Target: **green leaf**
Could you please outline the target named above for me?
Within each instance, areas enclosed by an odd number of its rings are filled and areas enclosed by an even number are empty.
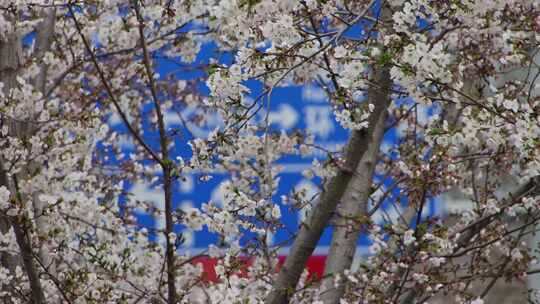
[[[263,0],[241,0],[239,4],[239,7],[241,8],[248,7],[246,8],[250,9],[254,6],[261,2]]]
[[[45,145],[46,143],[48,147],[52,147],[54,144],[54,136],[51,134],[50,134],[44,139]]]
[[[419,224],[417,228],[418,236],[421,236],[425,235],[428,230],[428,226],[427,223],[422,223],[420,224]]]
[[[382,66],[386,66],[388,64],[392,61],[392,54],[388,52],[383,52],[378,59],[378,65]]]
[[[207,69],[207,72],[209,76],[215,74],[213,73],[217,72],[217,68],[215,67],[211,67]]]
[[[429,135],[439,135],[447,133],[442,129],[440,128],[432,128],[434,129],[430,129],[428,132]]]
[[[171,159],[167,159],[163,160],[163,162],[165,166],[170,168],[173,167],[174,163]]]

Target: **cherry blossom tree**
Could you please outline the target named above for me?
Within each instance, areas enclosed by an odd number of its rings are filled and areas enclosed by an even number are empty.
[[[187,1],[135,0],[67,1],[47,0],[0,0],[0,296],[5,303],[384,303],[436,303],[447,296],[457,303],[484,303],[498,280],[518,281],[539,273],[534,256],[539,248],[527,247],[524,240],[534,232],[539,221],[540,77],[540,4],[535,0],[475,1],[460,0],[362,1],[324,0],[286,1],[260,0],[191,0]],[[317,86],[325,92],[336,121],[351,134],[345,148],[332,152],[318,146],[309,129],[286,132],[271,124],[270,107],[276,103],[275,92],[286,86]],[[195,171],[203,183],[219,172],[227,172],[229,179],[221,185],[222,203],[210,201],[197,208],[180,208],[173,199],[174,185]],[[314,197],[293,189],[283,198],[276,195],[284,167],[279,160],[292,154],[310,159],[318,149],[329,156],[324,162],[316,159],[303,175],[320,181],[321,192]],[[305,267],[325,229],[332,226],[332,241],[322,280],[311,280]],[[195,255],[179,250],[185,238],[180,229],[207,230],[219,236],[220,242]],[[281,211],[307,214],[288,244],[269,244],[268,237],[283,228]],[[147,182],[162,193],[163,207],[142,201],[127,191],[126,183]],[[425,214],[429,203],[451,211],[453,202],[440,197],[457,188],[470,203],[470,208],[440,215]],[[202,266],[193,262],[202,256],[216,258],[218,282],[205,282]],[[371,238],[370,254],[356,268],[352,266],[360,234]],[[153,228],[141,227],[136,215],[143,210],[161,224]],[[215,118],[220,122],[208,135],[193,131]],[[386,204],[395,209],[398,216],[374,220]],[[197,60],[208,41],[216,46],[209,60]],[[292,246],[283,265],[278,265],[277,252],[287,245]],[[398,139],[383,150],[383,137],[396,131]],[[528,289],[525,299],[538,302],[537,291]],[[179,69],[160,73],[163,60]],[[182,128],[170,127],[171,116],[180,120]],[[185,118],[182,109],[191,108],[195,114]],[[509,190],[505,186],[509,177],[517,184]],[[178,149],[190,150],[189,158],[178,154]],[[111,121],[119,122],[121,128],[110,129]],[[133,146],[128,152],[121,144],[127,141]]]

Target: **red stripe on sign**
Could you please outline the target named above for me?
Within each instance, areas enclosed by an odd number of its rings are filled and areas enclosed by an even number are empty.
[[[216,274],[215,268],[218,262],[218,259],[214,258],[201,257],[201,258],[194,259],[193,264],[202,264],[203,270],[203,280],[207,282],[217,282],[219,281]],[[310,257],[306,265],[309,273],[309,279],[317,280],[323,277],[326,256],[320,255],[316,255]],[[251,264],[252,260],[245,258],[237,258],[234,262],[238,267],[233,267],[236,271],[227,275],[237,275],[244,278],[247,274],[247,269]],[[279,256],[279,262],[278,269],[284,262],[287,256]]]

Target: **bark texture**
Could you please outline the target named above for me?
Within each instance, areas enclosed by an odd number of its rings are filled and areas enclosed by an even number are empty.
[[[1,261],[3,266],[13,271],[15,266],[22,263],[30,284],[32,303],[45,303],[45,299],[39,276],[39,270],[35,263],[34,259],[38,257],[33,253],[31,238],[31,229],[26,215],[20,215],[13,217],[1,213],[0,218],[0,229],[3,234],[13,228],[21,255],[17,257],[3,252]],[[3,85],[3,93],[8,97],[10,91],[16,84],[16,78],[23,64],[22,37],[16,32],[0,40],[0,81]],[[18,195],[17,178],[26,178],[35,168],[37,164],[29,163],[19,176],[9,176],[5,170],[3,160],[0,156],[0,186],[5,186],[17,200],[32,201],[32,206],[36,215],[43,213],[44,204],[37,199],[37,194],[31,198]],[[50,49],[52,36],[54,31],[55,9],[49,8],[43,10],[43,20],[36,30],[35,55],[38,60]],[[29,137],[35,132],[37,126],[31,122],[23,122],[11,117],[1,116],[1,123],[9,126],[10,136]],[[47,76],[47,67],[42,64],[41,69],[33,83],[36,89],[44,95]],[[45,228],[44,219],[38,215],[36,222],[36,230],[44,234]],[[44,250],[40,250],[39,257],[43,265],[50,265],[50,257]],[[9,285],[2,287],[10,289]]]
[[[386,111],[387,107],[387,103],[375,103],[375,108],[369,119],[369,127],[365,129],[353,131],[346,148],[345,159],[345,164],[331,180],[325,186],[318,201],[306,222],[302,224],[291,250],[274,283],[273,289],[266,298],[266,303],[271,304],[276,304],[287,303],[294,292],[299,279],[305,267],[307,261],[313,252],[324,230],[328,225],[335,212],[337,207],[349,185],[349,183],[353,177],[360,161],[370,146],[372,135],[380,118]],[[382,86],[378,89],[385,92],[391,88]],[[377,73],[386,74],[385,70],[375,72]],[[384,79],[382,75],[377,77]]]
[[[16,82],[16,76],[18,71],[22,65],[22,46],[20,37],[14,34],[12,34],[0,39],[0,83],[2,83],[2,93],[6,96],[8,96],[9,92]],[[2,266],[12,271],[14,270],[17,263],[17,257],[6,252],[0,253]],[[5,187],[13,193],[13,189],[8,176],[4,168],[4,160],[0,156],[0,185]],[[8,216],[1,212],[0,215],[0,231],[3,235],[10,230],[12,226]],[[3,115],[0,115],[0,125],[8,124],[11,130],[16,129],[14,125],[10,122],[9,118]]]
[[[51,47],[54,33],[56,17],[56,8],[53,7],[49,8],[43,9],[42,14],[43,19],[40,23],[36,31],[36,38],[34,56],[37,60],[41,60],[47,51],[49,51]],[[40,71],[33,82],[34,87],[44,96],[45,96],[47,90],[46,88],[48,76],[48,67],[44,64],[40,64]],[[39,258],[42,260],[40,264],[47,267],[47,272],[52,275],[56,275],[55,265],[45,247],[39,247]],[[48,227],[47,222],[44,216],[37,216],[34,221],[36,228],[36,233],[39,235],[46,235],[49,228]],[[32,202],[35,215],[42,215],[46,206],[44,202],[39,199],[39,193],[35,192],[32,196]],[[29,174],[36,171],[38,165],[34,163],[30,163],[28,167],[27,174]],[[29,130],[32,132],[35,130]]]
[[[390,91],[391,81],[389,71],[385,69],[374,73],[373,82],[378,84],[380,88],[372,86],[368,92],[368,102],[375,104],[383,109],[372,129],[368,137],[367,149],[363,155],[345,192],[341,203],[338,207],[336,224],[333,230],[331,246],[326,263],[322,297],[323,303],[338,303],[344,292],[344,285],[340,283],[336,289],[335,284],[335,276],[342,274],[345,270],[350,269],[355,255],[358,240],[362,226],[362,218],[367,216],[367,205],[371,192],[372,180],[381,142],[385,132],[385,123],[387,115],[386,109],[390,103]]]

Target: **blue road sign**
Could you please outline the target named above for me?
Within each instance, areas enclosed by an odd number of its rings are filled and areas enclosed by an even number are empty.
[[[269,117],[273,130],[283,130],[288,133],[299,130],[314,136],[316,145],[330,151],[338,151],[346,144],[349,134],[334,118],[333,110],[324,91],[315,85],[280,87],[274,90],[271,99]],[[286,169],[281,173],[279,187],[273,200],[280,205],[284,227],[272,236],[272,243],[289,245],[291,238],[297,230],[303,216],[303,212],[292,212],[279,201],[281,196],[303,188],[310,197],[320,192],[320,180],[307,178],[302,175],[303,171],[308,168],[314,159],[323,160],[327,158],[327,154],[321,150],[310,157],[288,156],[278,161]],[[185,176],[183,180],[175,184],[173,199],[176,208],[200,207],[203,203],[220,201],[220,185],[228,178],[226,173],[215,174],[211,180],[202,180],[200,174],[193,173]],[[197,108],[187,107],[180,111],[181,116],[174,112],[165,113],[165,120],[167,127],[183,128],[187,120],[189,132],[196,137],[206,138],[206,135],[221,124],[218,115],[207,117],[205,127],[189,123],[189,119],[181,120],[197,114]],[[184,248],[196,251],[218,242],[218,236],[204,229],[196,232],[184,228],[180,228],[185,239]],[[125,187],[139,200],[151,202],[159,209],[164,209],[162,189],[157,189],[148,184],[132,184],[126,183]],[[380,223],[397,218],[400,212],[399,208],[388,201],[373,217],[375,221]],[[132,151],[133,144],[119,118],[114,115],[108,120],[113,129],[124,133],[119,139],[126,152]],[[388,132],[381,147],[384,152],[388,152],[402,131],[399,126]],[[144,214],[141,209],[138,220],[144,226],[156,228],[164,228],[164,222]],[[197,59],[198,63],[208,63],[209,55],[216,49],[212,43],[205,44]],[[187,141],[181,145],[177,145],[171,154],[188,159],[191,154]],[[165,75],[175,70],[168,61],[160,60],[158,64],[160,74]],[[204,71],[192,71],[188,73],[174,73],[178,79],[188,79],[201,76]],[[318,244],[322,250],[330,245],[331,235],[329,227]],[[256,81],[246,83],[252,92],[252,97],[261,93],[261,85]],[[146,137],[152,147],[159,146],[156,134],[149,131]],[[232,60],[231,54],[223,54],[219,64],[230,64]],[[432,114],[430,109],[419,109],[424,120]],[[370,243],[368,237],[362,236],[358,245],[365,246]],[[434,202],[430,202],[425,214],[432,214]],[[255,119],[262,120],[266,113],[261,111]],[[209,91],[202,84],[199,90],[204,94]]]

